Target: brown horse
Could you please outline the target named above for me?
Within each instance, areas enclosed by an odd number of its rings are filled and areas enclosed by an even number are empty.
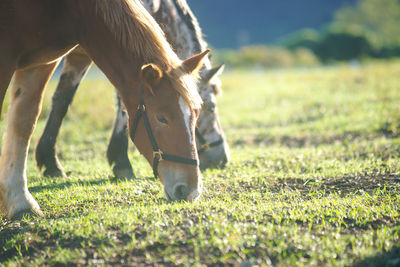
[[[194,128],[201,102],[192,74],[200,68],[202,60],[208,51],[194,56],[182,62],[172,50],[158,25],[142,6],[139,0],[56,0],[2,0],[0,4],[0,98],[1,105],[13,73],[14,81],[11,91],[11,102],[8,110],[6,131],[3,140],[0,164],[0,211],[9,218],[18,218],[27,213],[42,214],[38,204],[29,192],[27,187],[26,164],[29,142],[40,111],[43,92],[46,85],[61,57],[79,46],[95,62],[117,89],[128,113],[132,139],[139,150],[153,167],[155,174],[159,174],[168,198],[172,200],[184,199],[195,200],[200,196],[202,185],[197,156]]]
[[[42,170],[45,176],[65,176],[65,173],[56,153],[56,142],[63,119],[66,114],[81,81],[92,63],[90,59],[85,53],[75,50],[66,56],[58,85],[53,96],[51,110],[44,131],[37,145],[35,153],[38,167]],[[196,126],[196,137],[201,169],[225,166],[229,160],[230,156],[229,148],[220,122],[216,100],[217,93],[221,91],[221,82],[217,77],[223,70],[223,66],[212,68],[210,61],[206,55],[203,61],[203,66],[200,71],[200,78],[198,82],[199,93],[203,101],[202,108]],[[165,33],[167,39],[180,58],[186,58],[207,49],[207,44],[203,38],[202,32],[197,20],[185,0],[142,0],[143,4],[153,16]],[[134,173],[128,157],[128,141],[127,128],[128,120],[123,106],[118,96],[117,98],[118,108],[113,131],[107,151],[108,160],[116,177],[133,177]]]

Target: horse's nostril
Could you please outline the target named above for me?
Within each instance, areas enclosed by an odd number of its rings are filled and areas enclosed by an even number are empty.
[[[189,188],[184,184],[180,184],[176,186],[175,187],[174,195],[177,200],[186,200],[186,199],[189,194]]]

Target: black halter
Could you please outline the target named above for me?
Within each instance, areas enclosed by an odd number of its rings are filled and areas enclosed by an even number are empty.
[[[169,154],[163,152],[159,149],[151,129],[150,123],[147,115],[145,106],[143,98],[144,89],[144,85],[142,83],[140,91],[140,102],[138,106],[132,126],[131,131],[131,135],[132,141],[134,140],[136,129],[139,121],[142,116],[143,120],[149,140],[152,146],[153,152],[153,173],[156,179],[158,176],[158,165],[161,160],[163,160],[180,163],[198,166],[199,165],[198,160]]]
[[[195,131],[196,136],[198,139],[200,143],[200,147],[198,150],[198,154],[200,154],[209,150],[213,147],[215,147],[220,145],[225,141],[221,138],[218,140],[210,143],[206,141],[204,137],[201,134],[198,128],[196,127]]]

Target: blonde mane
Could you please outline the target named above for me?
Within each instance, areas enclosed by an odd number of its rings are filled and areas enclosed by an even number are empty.
[[[170,79],[174,88],[185,100],[191,108],[196,109],[200,108],[202,100],[198,93],[196,85],[188,81],[180,67],[182,62],[175,53],[167,41],[163,32],[157,23],[144,7],[139,0],[94,0],[97,12],[102,18],[120,44],[122,48],[129,49],[135,57],[143,59],[143,64],[152,63],[157,65]]]

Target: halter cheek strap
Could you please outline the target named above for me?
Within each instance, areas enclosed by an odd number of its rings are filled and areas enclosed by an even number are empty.
[[[146,109],[143,98],[144,90],[144,85],[141,85],[140,94],[140,100],[134,119],[131,129],[131,137],[133,142],[136,130],[139,121],[142,116],[143,120],[147,134],[149,140],[152,146],[153,152],[153,173],[156,179],[158,176],[158,166],[160,161],[163,160],[190,165],[199,166],[198,160],[165,153],[159,149],[159,148],[154,137],[146,111]]]
[[[196,127],[195,132],[198,139],[200,143],[200,147],[198,150],[198,154],[200,154],[209,150],[213,147],[215,147],[221,145],[224,141],[221,137],[219,140],[209,143],[207,142],[200,132],[198,128],[199,127]]]

